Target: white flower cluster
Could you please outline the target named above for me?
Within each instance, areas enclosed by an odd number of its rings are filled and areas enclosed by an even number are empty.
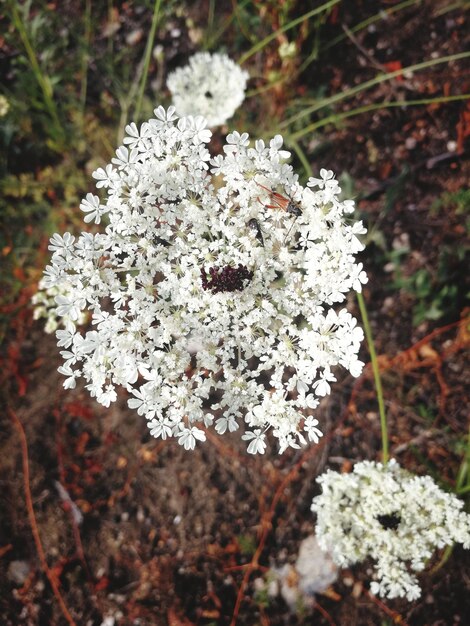
[[[371,592],[387,598],[404,597],[411,601],[419,597],[421,593],[417,578],[412,572],[422,571],[435,550],[455,542],[462,543],[465,548],[470,548],[470,515],[462,511],[463,502],[454,495],[442,491],[429,476],[416,476],[402,469],[393,458],[387,465],[368,461],[357,463],[352,473],[342,474],[329,470],[316,480],[322,487],[323,493],[313,499],[312,509],[317,515],[317,535],[321,547],[331,552],[336,563],[342,567],[363,561],[369,557],[376,561],[376,572],[378,580],[371,583]]]
[[[348,290],[360,290],[367,277],[353,255],[363,248],[357,236],[365,232],[361,222],[350,222],[344,215],[353,211],[353,202],[338,200],[340,189],[331,171],[321,170],[319,179],[311,178],[306,189],[299,184],[278,134],[268,145],[259,139],[251,148],[247,134],[230,133],[222,155],[211,158],[205,144],[211,139],[202,117],[177,118],[174,109],[157,108],[153,119],[138,128],[134,123],[126,127],[127,136],[110,164],[94,173],[98,187],[107,190],[105,202],[89,193],[81,205],[86,221],[100,222],[104,214],[108,223],[103,234],[55,235],[51,238],[52,264],[44,271],[46,289],[67,283],[67,295],[56,296],[57,314],[69,318],[65,328],[56,332],[65,363],[59,370],[66,375],[65,388],[75,387],[76,378],[83,377],[91,394],[106,407],[116,399],[116,386],[124,386],[132,396],[128,405],[146,418],[153,437],[176,437],[187,450],[206,435],[196,424],[213,425],[218,434],[236,430],[244,420],[249,429],[244,435],[250,453],[264,453],[268,428],[279,439],[280,451],[307,442],[301,430],[315,443],[322,434],[312,412],[335,379],[331,369],[340,364],[357,377],[363,365],[356,357],[364,334],[344,307],[337,312],[333,306],[344,301]],[[85,308],[91,312],[93,329],[82,335],[75,325]]]
[[[200,52],[191,57],[187,66],[177,69],[168,76],[167,85],[172,95],[172,101],[179,115],[201,115],[206,118],[209,127],[214,127],[222,124],[231,117],[244,100],[246,85],[249,75],[227,56],[223,54],[211,54],[207,52]]]

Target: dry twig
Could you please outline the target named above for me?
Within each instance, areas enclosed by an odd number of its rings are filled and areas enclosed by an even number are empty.
[[[20,420],[16,414],[11,408],[6,408],[19,434],[21,447],[25,496],[26,504],[29,520],[37,551],[41,564],[42,569],[47,577],[64,616],[70,626],[76,626],[75,622],[66,606],[59,589],[57,578],[53,572],[49,568],[41,541],[34,511],[32,498],[30,488],[30,478],[27,441],[24,429]]]

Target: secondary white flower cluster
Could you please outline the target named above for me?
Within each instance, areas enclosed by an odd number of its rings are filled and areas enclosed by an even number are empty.
[[[317,515],[317,536],[321,547],[331,552],[336,563],[341,566],[346,566],[372,558],[376,563],[376,572],[378,580],[371,583],[371,592],[387,598],[404,597],[411,601],[419,597],[421,593],[417,578],[413,573],[422,571],[436,549],[458,542],[470,549],[470,515],[462,511],[463,502],[454,495],[442,491],[429,476],[416,476],[402,469],[393,458],[387,465],[366,461],[355,464],[352,474],[342,474],[329,470],[316,480],[322,487],[323,493],[313,499],[312,509]]]
[[[264,453],[268,428],[279,439],[280,451],[307,442],[303,434],[316,443],[321,434],[312,412],[335,379],[332,369],[340,363],[356,377],[364,366],[356,357],[364,334],[344,307],[337,311],[332,307],[344,301],[349,289],[360,290],[367,277],[353,255],[363,247],[357,236],[365,232],[361,222],[350,222],[344,215],[353,211],[353,201],[339,201],[340,187],[330,171],[321,170],[319,179],[311,178],[306,189],[299,184],[278,134],[268,145],[259,139],[251,148],[247,134],[231,133],[222,154],[211,159],[206,143],[211,139],[202,117],[178,119],[173,108],[157,108],[152,119],[138,128],[134,123],[126,127],[127,136],[112,163],[94,173],[98,187],[108,191],[104,201],[89,193],[80,208],[98,224],[105,214],[108,224],[102,234],[54,235],[51,240],[52,264],[45,270],[45,288],[67,285],[67,294],[56,296],[57,314],[69,318],[65,329],[56,332],[65,362],[59,371],[66,375],[65,387],[74,387],[77,378],[83,377],[91,394],[106,407],[116,399],[116,386],[124,386],[132,396],[128,405],[146,418],[152,435],[164,438],[175,436],[187,450],[206,435],[196,424],[213,425],[219,434],[237,429],[244,420],[249,429],[244,435],[250,453]],[[81,335],[75,323],[85,309],[91,310],[93,329]]]
[[[167,85],[172,95],[172,101],[179,115],[201,115],[205,117],[209,127],[214,127],[222,124],[231,117],[244,100],[246,84],[250,75],[226,55],[222,54],[211,54],[207,52],[200,52],[191,57],[188,65],[177,69],[168,76]]]

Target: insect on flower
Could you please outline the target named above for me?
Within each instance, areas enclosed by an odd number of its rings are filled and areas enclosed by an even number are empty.
[[[276,209],[280,209],[296,217],[298,217],[302,214],[302,210],[299,203],[295,202],[291,199],[286,197],[281,194],[270,189],[266,187],[260,183],[257,183],[260,187],[268,193],[272,201],[276,203],[272,205],[263,205],[267,208]]]
[[[256,237],[256,238],[261,244],[264,248],[264,241],[260,225],[258,221],[254,218],[251,218],[247,223],[248,227],[253,231]]]

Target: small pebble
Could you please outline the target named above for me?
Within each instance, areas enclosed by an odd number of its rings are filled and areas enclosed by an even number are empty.
[[[15,583],[19,585],[23,585],[30,572],[30,565],[25,561],[19,560],[15,560],[10,563],[7,574],[8,578]]]

